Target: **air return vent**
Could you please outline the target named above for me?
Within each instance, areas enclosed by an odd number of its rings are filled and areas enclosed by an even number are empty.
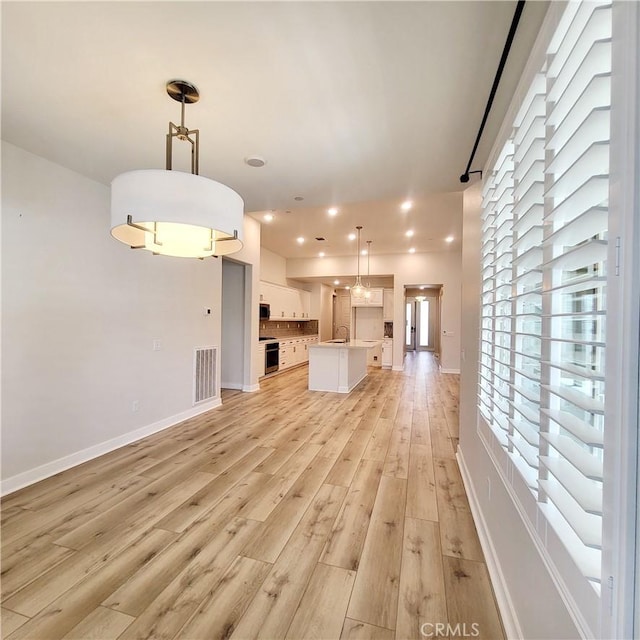
[[[200,347],[195,349],[194,356],[194,405],[217,397],[216,370],[217,372],[217,347]]]

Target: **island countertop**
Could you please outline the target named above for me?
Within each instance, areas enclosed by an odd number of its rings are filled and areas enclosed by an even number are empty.
[[[338,340],[325,341],[309,347],[311,349],[321,348],[326,349],[368,349],[373,348],[377,345],[383,342],[380,340],[359,340],[350,340],[349,342]]]

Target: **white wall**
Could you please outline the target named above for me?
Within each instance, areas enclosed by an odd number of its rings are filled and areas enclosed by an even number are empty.
[[[243,391],[255,391],[259,389],[258,381],[260,366],[258,355],[259,318],[259,303],[261,272],[261,227],[259,222],[249,216],[244,215],[244,247],[239,251],[226,259],[245,265],[244,316],[244,344]]]
[[[284,286],[287,286],[286,259],[262,247],[260,257],[260,276],[261,280]]]
[[[462,268],[462,348],[464,355],[461,363],[460,430],[459,457],[476,524],[492,579],[494,588],[509,637],[544,639],[577,638],[581,635],[573,622],[543,561],[490,457],[477,431],[476,386],[479,351],[480,249],[481,226],[480,215],[480,187],[479,182],[464,192]]]
[[[441,329],[449,332],[446,337],[441,336],[441,368],[449,372],[458,372],[460,365],[460,301],[461,279],[461,254],[458,250],[427,253],[383,255],[371,256],[371,275],[394,275],[394,341],[393,364],[394,369],[401,370],[403,366],[404,344],[404,287],[424,283],[443,284],[443,292],[441,312],[442,318]],[[349,257],[337,258],[290,259],[286,262],[288,278],[328,276],[338,273],[349,273],[353,268],[353,259]]]
[[[244,354],[245,310],[245,266],[227,259],[222,259],[222,290],[221,377],[221,388],[242,390],[245,359]]]
[[[2,143],[2,476],[5,493],[200,411],[192,406],[194,346],[220,345],[221,260],[211,259],[203,261],[157,256],[145,251],[134,251],[110,237],[109,188],[9,144]],[[161,340],[161,350],[153,351],[153,340]],[[212,316],[204,316],[203,307],[212,307]],[[132,411],[134,401],[140,409]]]

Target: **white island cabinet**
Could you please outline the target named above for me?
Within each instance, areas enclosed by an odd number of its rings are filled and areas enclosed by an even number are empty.
[[[367,376],[367,351],[377,346],[381,342],[377,340],[354,340],[349,342],[322,342],[309,347],[309,380],[308,389],[314,391],[328,391],[342,393],[348,393]]]

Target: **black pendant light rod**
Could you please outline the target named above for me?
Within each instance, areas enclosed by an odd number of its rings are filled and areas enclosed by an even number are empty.
[[[516,8],[498,67],[480,126],[466,170],[460,177],[460,182],[465,183],[469,181],[470,174],[477,173],[483,174],[481,171],[470,171],[471,166],[480,140],[498,88],[499,84],[506,62],[525,3],[525,0],[518,0]]]

